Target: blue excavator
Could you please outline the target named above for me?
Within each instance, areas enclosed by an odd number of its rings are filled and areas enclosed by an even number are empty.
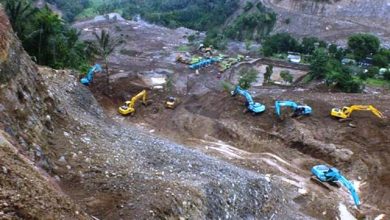
[[[89,68],[88,72],[85,77],[84,77],[79,81],[84,85],[88,86],[92,83],[94,76],[95,73],[103,71],[102,70],[102,69],[101,65],[97,64],[93,65],[95,66],[90,67],[90,70]]]
[[[254,114],[258,114],[264,112],[265,110],[265,105],[259,104],[261,103],[254,102],[252,97],[250,93],[246,90],[242,89],[241,87],[237,85],[233,91],[231,91],[231,95],[234,96],[238,94],[239,94],[245,97],[246,98],[246,102],[245,104],[248,110]]]
[[[203,68],[212,64],[220,61],[220,60],[217,56],[216,58],[212,57],[213,58],[202,59],[199,61],[193,64],[189,65],[190,70],[191,69],[196,69],[194,70],[198,69]]]
[[[287,106],[285,107],[291,107],[293,111],[293,115],[291,116],[295,117],[305,115],[309,115],[312,113],[312,109],[310,106],[304,105],[299,105],[293,101],[288,100],[286,101],[275,101],[275,108],[276,114],[280,119],[281,115],[281,107]]]
[[[328,165],[315,165],[311,170],[312,174],[316,177],[311,178],[318,183],[321,183],[325,188],[329,189],[331,189],[322,183],[329,183],[332,185],[336,185],[334,184],[340,183],[346,187],[350,192],[353,198],[355,205],[359,208],[360,204],[360,200],[358,195],[353,184],[344,177],[337,168],[326,166]]]

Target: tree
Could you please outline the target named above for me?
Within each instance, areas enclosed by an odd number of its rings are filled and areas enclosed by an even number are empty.
[[[264,84],[269,83],[271,80],[271,76],[273,73],[273,65],[268,65],[266,68],[266,72],[264,74]]]
[[[355,34],[348,38],[348,45],[349,49],[354,53],[355,59],[360,60],[366,58],[366,57],[377,53],[379,49],[380,45],[380,41],[376,36],[369,34],[365,34],[359,33],[361,34]]]
[[[96,41],[92,42],[88,42],[89,46],[89,48],[92,52],[94,54],[104,60],[107,79],[107,85],[109,88],[109,70],[108,59],[117,46],[118,46],[122,43],[122,39],[118,38],[112,38],[110,34],[110,33],[103,29],[99,34],[95,32],[93,33],[96,39]]]
[[[319,40],[318,38],[314,37],[304,37],[300,46],[300,52],[306,54],[312,54],[318,46],[319,47],[326,48],[327,45],[325,41]]]
[[[256,81],[257,77],[257,73],[258,74],[256,70],[252,68],[248,68],[250,69],[244,69],[240,71],[239,86],[244,89],[249,89],[252,83]]]
[[[310,74],[312,79],[315,79],[324,78],[329,71],[328,60],[329,62],[329,57],[327,51],[323,48],[319,48],[315,50],[310,64]]]
[[[273,35],[266,38],[262,44],[263,45],[262,50],[263,54],[266,56],[271,56],[276,53],[286,52],[291,51],[296,51],[299,49],[299,45],[298,41],[289,34],[287,33],[280,33]]]
[[[379,54],[374,55],[373,58],[373,65],[377,66],[378,67],[387,67],[390,62],[388,58],[387,57],[383,55],[378,53]]]
[[[30,2],[22,0],[6,0],[5,5],[5,9],[10,21],[13,28],[14,32],[18,34],[21,39],[21,41],[24,37],[24,33],[26,26],[26,21],[27,21],[33,17],[33,16],[37,11],[33,9]]]

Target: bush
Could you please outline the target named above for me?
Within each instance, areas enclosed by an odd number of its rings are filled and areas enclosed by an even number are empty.
[[[288,70],[284,70],[280,72],[280,76],[285,82],[292,83],[293,81],[293,77]]]
[[[257,80],[257,74],[258,74],[256,70],[252,68],[246,68],[240,71],[240,76],[239,81],[238,83],[241,88],[245,89],[249,89],[251,86],[251,84]]]
[[[374,66],[375,67],[371,67],[368,69],[367,76],[370,78],[374,78],[379,72],[379,68]]]
[[[381,54],[377,54],[373,56],[373,65],[377,66],[378,67],[387,67],[390,61],[389,60],[387,57]]]
[[[383,75],[384,79],[389,80],[390,80],[390,70],[388,69],[389,70],[385,71]]]

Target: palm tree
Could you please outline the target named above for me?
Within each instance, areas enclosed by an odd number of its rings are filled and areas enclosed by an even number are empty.
[[[95,32],[93,33],[97,41],[93,42],[89,42],[88,44],[90,47],[92,53],[98,56],[104,60],[107,77],[107,86],[109,86],[109,72],[108,59],[109,57],[115,49],[116,47],[123,43],[122,39],[118,38],[115,38],[111,37],[109,32],[103,29],[100,34],[99,34]]]
[[[38,11],[31,7],[31,3],[21,0],[6,0],[5,5],[5,9],[10,21],[12,26],[14,30],[19,36],[20,38],[24,38],[23,37],[25,26],[25,21],[27,21]]]

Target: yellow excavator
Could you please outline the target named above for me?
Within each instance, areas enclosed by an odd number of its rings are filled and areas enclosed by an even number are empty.
[[[351,106],[346,106],[341,109],[339,108],[333,108],[331,111],[331,116],[335,117],[340,119],[341,121],[350,119],[350,116],[353,111],[370,111],[376,116],[380,118],[384,118],[384,115],[372,105],[353,105]]]
[[[142,104],[147,105],[148,105],[147,100],[147,95],[146,90],[144,90],[142,91],[136,95],[137,96],[132,97],[130,101],[126,101],[124,105],[120,107],[119,108],[118,110],[121,115],[126,115],[131,114],[129,115],[134,115],[135,111],[135,108],[134,108],[137,101],[138,100],[142,98]]]

